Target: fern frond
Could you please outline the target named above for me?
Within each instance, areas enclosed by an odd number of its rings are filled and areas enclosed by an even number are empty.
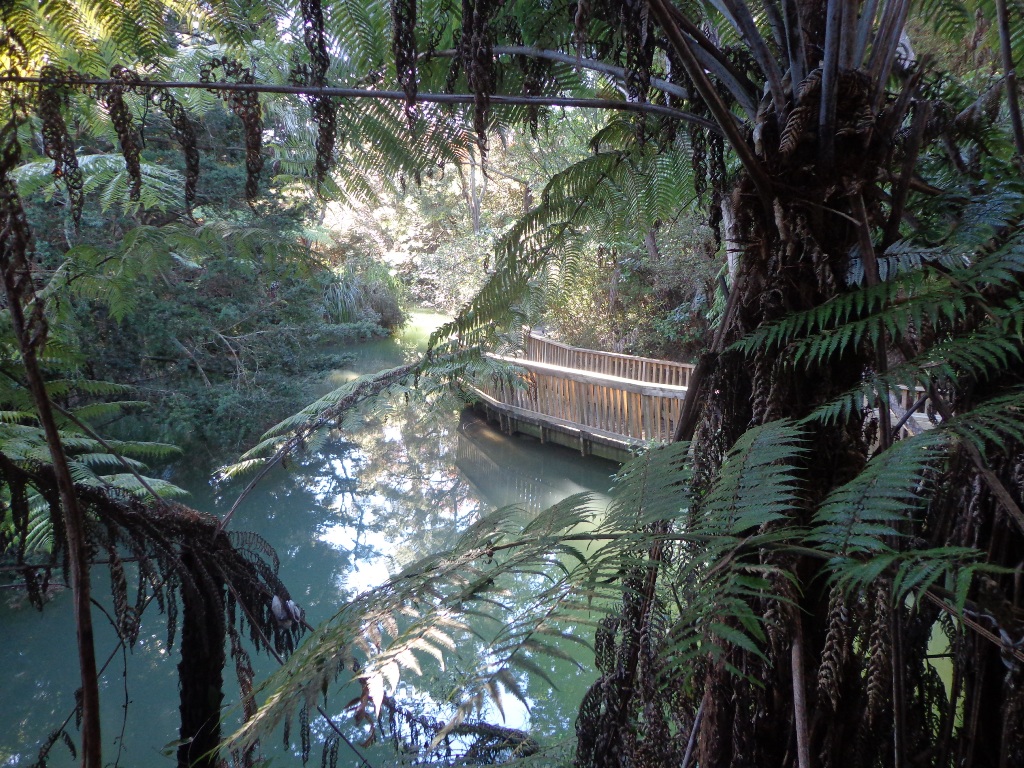
[[[983,455],[993,450],[1001,450],[1003,446],[1024,443],[1024,388],[1015,388],[1009,392],[989,399],[965,412],[940,425],[939,430],[969,441],[974,444]]]
[[[868,583],[879,575],[870,569],[858,576],[859,563],[853,558],[895,552],[890,541],[909,535],[915,512],[922,508],[928,497],[921,485],[927,481],[928,474],[948,450],[948,443],[944,436],[933,431],[897,443],[886,451],[874,457],[853,479],[832,491],[823,502],[814,516],[806,541],[834,557],[835,576],[845,587],[852,580],[859,585]]]
[[[706,527],[729,535],[738,536],[786,518],[800,505],[800,489],[794,465],[806,451],[803,428],[786,421],[771,423],[748,430],[730,450],[714,487],[700,505],[701,514],[707,516]]]

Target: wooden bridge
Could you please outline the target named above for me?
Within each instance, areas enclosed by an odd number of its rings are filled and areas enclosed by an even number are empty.
[[[623,463],[640,447],[672,441],[694,365],[572,347],[530,332],[526,338],[525,353],[519,356],[488,355],[494,359],[514,364],[526,372],[514,381],[476,381],[468,385],[477,400],[476,408],[510,434],[518,432],[533,435],[541,440],[578,449],[584,455],[597,455]],[[926,417],[918,413],[902,420],[905,413],[913,408],[920,392],[906,388],[890,397],[894,420],[904,422],[900,432],[915,433],[930,426]]]
[[[622,462],[635,450],[653,443],[663,443],[672,439],[694,365],[577,348],[531,333],[527,336],[525,354],[517,357],[489,355],[494,359],[512,363],[526,371],[525,375],[515,382],[493,381],[475,382],[469,386],[478,399],[478,408],[508,433],[519,432],[534,435],[541,440],[577,448],[584,455],[596,455]]]

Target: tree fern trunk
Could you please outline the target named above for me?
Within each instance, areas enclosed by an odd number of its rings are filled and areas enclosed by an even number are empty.
[[[178,768],[216,768],[220,763],[218,755],[225,656],[226,630],[224,584],[203,566],[200,559],[187,548],[182,554],[182,564],[186,573],[181,586],[183,609],[181,649],[181,661],[178,666],[180,691],[180,745],[177,752]]]

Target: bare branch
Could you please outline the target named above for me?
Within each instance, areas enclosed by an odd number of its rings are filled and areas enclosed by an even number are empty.
[[[374,99],[386,101],[406,101],[405,91],[393,91],[365,89],[224,82],[161,81],[140,79],[129,83],[132,87],[244,92],[254,93],[321,96],[349,99]],[[547,106],[615,110],[658,114],[697,124],[717,133],[723,132],[715,122],[688,112],[649,102],[630,102],[607,99],[546,96],[491,95],[491,104],[514,106]],[[417,93],[417,102],[444,104],[474,104],[476,98],[474,94],[453,94]],[[124,85],[124,81],[116,81],[105,79],[46,80],[46,82],[77,86]],[[0,76],[0,83],[42,84],[42,78],[22,76]]]
[[[999,27],[1000,45],[1008,105],[1013,131],[1017,158],[1024,158],[1024,124],[1022,120],[1017,88],[1017,83],[1015,67],[1012,56],[1011,40],[1006,0],[996,0],[997,22]]]
[[[582,58],[559,51],[526,46],[494,46],[492,52],[496,55],[523,56],[528,58],[543,59],[567,64],[625,80],[627,73],[625,68],[592,59]],[[649,85],[668,94],[684,99],[690,99],[690,93],[684,88],[661,78],[651,77]],[[459,54],[454,48],[429,53],[421,53],[419,58],[453,58]]]

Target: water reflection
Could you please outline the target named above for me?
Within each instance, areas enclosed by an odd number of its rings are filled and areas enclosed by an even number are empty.
[[[409,562],[451,544],[461,531],[491,508],[516,503],[535,511],[577,491],[606,492],[615,466],[596,458],[582,459],[566,449],[540,445],[529,438],[509,438],[496,433],[454,401],[400,404],[385,416],[366,416],[360,428],[332,438],[315,453],[271,474],[241,506],[231,527],[258,532],[275,547],[281,559],[281,576],[313,625],[328,619],[347,599],[381,582]],[[78,679],[70,594],[58,595],[43,613],[9,604],[16,590],[0,590],[0,663],[5,681],[0,702],[0,765],[28,765],[35,761],[40,742],[71,713]],[[152,607],[145,615],[140,643],[123,658],[116,651],[104,676],[102,692],[105,759],[125,765],[173,765],[173,751],[161,755],[161,748],[177,738],[176,648],[168,652],[163,618]],[[533,708],[529,714],[506,697],[506,723],[514,728],[528,725],[540,737],[554,737],[569,730],[585,680],[565,661],[538,659],[554,679],[571,682],[554,692],[542,681],[521,681]],[[205,471],[178,480],[193,490],[192,505],[220,516],[230,506],[240,488],[209,485]],[[368,369],[394,366],[412,354],[427,334],[422,331],[414,341],[376,342],[369,351],[373,358],[335,375],[340,378]],[[115,635],[99,613],[97,645],[101,663],[117,647]],[[401,693],[406,701],[428,702],[430,692],[404,684]],[[56,746],[48,764],[57,767],[76,764],[66,749]],[[258,659],[257,677],[269,675],[275,664]],[[96,593],[102,600],[109,593],[98,568]],[[282,759],[275,746],[267,754]]]
[[[534,514],[573,494],[588,491],[603,497],[609,489],[611,476],[619,466],[598,458],[583,461],[575,451],[559,446],[539,446],[535,440],[524,436],[510,439],[486,424],[483,419],[467,409],[462,414],[459,426],[456,465],[460,473],[474,488],[479,497],[494,508],[516,504],[525,506],[528,511]]]

